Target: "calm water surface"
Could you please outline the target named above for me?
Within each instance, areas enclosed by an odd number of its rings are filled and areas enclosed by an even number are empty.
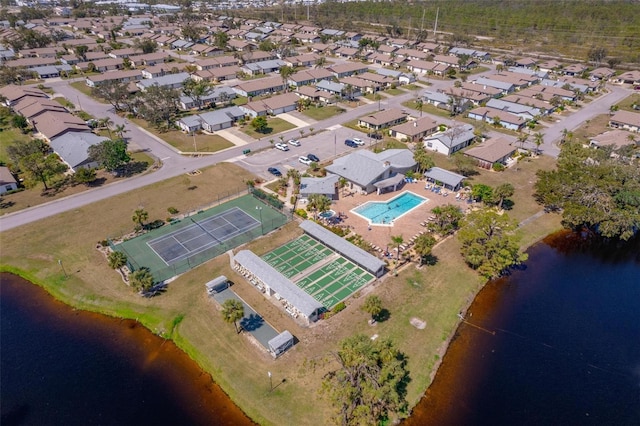
[[[133,321],[123,321],[88,312],[76,311],[54,300],[43,290],[13,275],[1,274],[0,299],[0,390],[0,408],[2,425],[182,425],[251,425],[250,421],[203,371],[173,344],[154,335]]]
[[[505,279],[489,283],[476,299],[447,354],[433,384],[406,425],[640,425],[640,239],[623,249],[605,245],[585,248],[570,235],[562,233],[532,248],[526,270],[520,271]]]

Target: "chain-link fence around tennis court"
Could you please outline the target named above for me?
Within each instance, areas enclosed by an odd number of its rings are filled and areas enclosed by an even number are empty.
[[[153,275],[156,282],[161,282],[187,271],[199,265],[228,251],[268,233],[288,223],[292,218],[291,212],[281,211],[261,199],[251,195],[244,195],[207,210],[200,211],[187,217],[180,221],[174,221],[170,224],[148,232],[140,236],[116,245],[109,241],[113,249],[124,253],[127,257],[129,270],[134,271],[143,267],[149,268]],[[177,262],[168,265],[149,247],[148,242],[186,227],[191,226],[196,222],[219,214],[234,207],[238,207],[258,221],[261,225],[245,231],[219,244],[197,253]]]

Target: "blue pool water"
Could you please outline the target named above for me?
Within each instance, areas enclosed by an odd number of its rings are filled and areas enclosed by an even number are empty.
[[[411,192],[407,191],[385,202],[368,202],[352,210],[356,214],[368,219],[371,224],[392,224],[392,222],[428,200]]]
[[[322,212],[318,215],[321,217],[326,219],[334,216],[335,214],[336,213],[332,210],[327,210],[329,211]]]

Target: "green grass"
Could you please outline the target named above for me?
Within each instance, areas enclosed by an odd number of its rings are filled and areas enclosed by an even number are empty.
[[[70,110],[74,110],[75,108],[75,104],[74,104],[65,98],[63,97],[55,97],[57,98],[52,99],[62,105],[64,107]]]
[[[86,85],[85,81],[78,81],[70,84],[72,87],[86,95],[91,97],[99,101],[102,101],[92,96],[91,89],[90,87]]]
[[[398,88],[388,88],[390,89],[385,89],[383,93],[393,96],[400,95],[405,93],[406,92]]]
[[[431,104],[423,103],[422,108],[422,112],[443,117],[450,118],[450,113],[446,110],[438,108]],[[402,105],[408,108],[418,111],[418,107],[416,104],[415,100],[409,100],[402,103]]]
[[[245,124],[239,129],[246,134],[256,139],[267,138],[282,132],[290,130],[295,128],[296,126],[282,119],[275,117],[267,117],[268,127],[266,133],[259,133],[249,124]]]
[[[636,105],[640,104],[640,94],[638,93],[634,93],[629,96],[616,104],[619,108],[620,110],[624,110],[631,111],[636,113],[640,113],[638,110],[634,110],[632,107],[633,104],[637,104]]]
[[[330,105],[332,106],[311,107],[303,111],[302,114],[317,121],[321,121],[328,118],[344,113],[346,111],[342,108],[334,105]]]
[[[7,147],[17,142],[25,142],[31,139],[30,134],[24,134],[19,130],[11,127],[10,122],[9,124],[10,118],[8,117],[5,119],[0,118],[0,162],[7,163],[10,161],[7,155],[6,151]]]
[[[244,96],[238,96],[232,100],[232,103],[237,106],[239,106],[244,105],[248,103],[248,98]]]
[[[234,146],[233,143],[216,134],[210,135],[211,134],[197,133],[195,136],[195,145],[194,142],[194,136],[178,130],[173,130],[161,132],[148,124],[145,120],[139,119],[130,119],[137,125],[145,129],[174,147],[179,151],[185,153],[194,152],[197,148],[197,152],[216,152]]]

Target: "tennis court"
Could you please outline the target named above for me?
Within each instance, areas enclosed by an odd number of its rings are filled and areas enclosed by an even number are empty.
[[[189,218],[194,224],[147,242],[148,246],[168,265],[182,260],[195,254],[200,253],[216,245],[222,245],[236,236],[260,226],[260,222],[237,207],[234,207],[219,214],[205,219],[196,221]]]
[[[374,276],[306,234],[264,255],[262,259],[288,278],[296,277],[295,284],[322,304],[329,309],[347,298],[373,280]]]
[[[291,218],[250,194],[231,200],[206,210],[203,210],[150,231],[112,247],[113,249],[124,253],[127,257],[129,267],[134,270],[146,267],[150,269],[157,283],[181,274],[227,251],[260,237],[286,224]]]

